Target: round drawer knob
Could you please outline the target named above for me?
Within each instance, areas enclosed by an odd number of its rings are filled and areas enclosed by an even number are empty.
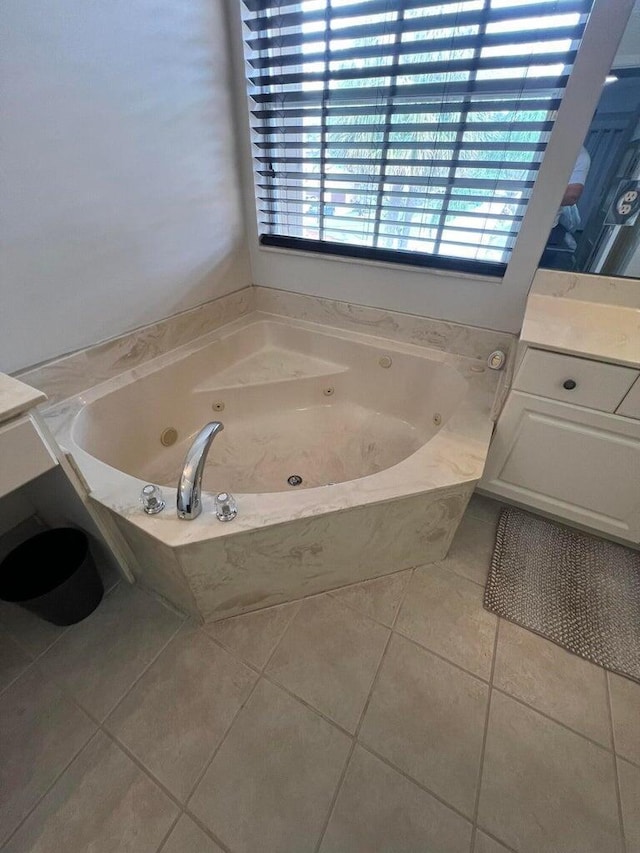
[[[572,390],[576,388],[577,384],[575,380],[571,379],[568,379],[563,382],[563,387],[567,390]]]

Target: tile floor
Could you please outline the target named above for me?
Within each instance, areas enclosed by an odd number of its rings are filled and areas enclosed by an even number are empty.
[[[640,685],[607,673],[531,633],[496,618],[482,608],[482,588],[491,556],[498,504],[474,496],[446,561],[201,628],[138,588],[117,582],[91,617],[68,629],[58,629],[6,604],[0,611],[0,846],[4,853],[221,853],[378,853],[546,853],[640,853]]]

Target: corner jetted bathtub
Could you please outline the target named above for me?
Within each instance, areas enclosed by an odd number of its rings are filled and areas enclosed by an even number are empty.
[[[499,376],[481,361],[418,346],[285,317],[255,312],[52,408],[45,415],[55,436],[85,480],[92,501],[104,508],[131,550],[133,576],[183,610],[209,621],[283,602],[444,558],[473,489],[482,474],[492,429],[491,411]],[[195,520],[178,519],[176,508],[177,485],[187,452],[199,430],[214,419],[225,425],[210,447],[202,481],[202,512]],[[141,489],[150,482],[161,487],[167,507],[157,515],[145,515],[140,500]],[[238,516],[224,524],[215,516],[215,494],[229,491],[237,500]]]

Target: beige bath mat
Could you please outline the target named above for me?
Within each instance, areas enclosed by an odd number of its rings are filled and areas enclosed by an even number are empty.
[[[496,614],[537,633],[570,651],[607,669],[640,682],[640,552],[554,522],[513,507],[506,507],[501,513],[497,529],[495,547],[484,596],[484,607]]]

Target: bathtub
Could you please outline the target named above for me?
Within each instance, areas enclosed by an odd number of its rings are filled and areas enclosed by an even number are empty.
[[[500,376],[479,360],[358,332],[256,311],[49,409],[44,417],[86,484],[91,502],[107,515],[131,551],[134,578],[189,613],[207,622],[443,559],[476,483],[482,475],[493,425],[491,413]],[[210,447],[202,483],[202,514],[193,520],[180,520],[176,511],[177,484],[188,448],[201,428],[214,419],[225,425]],[[148,482],[161,487],[167,507],[157,515],[144,514],[139,493]],[[235,495],[239,513],[233,521],[222,524],[215,516],[215,495],[224,491]]]

